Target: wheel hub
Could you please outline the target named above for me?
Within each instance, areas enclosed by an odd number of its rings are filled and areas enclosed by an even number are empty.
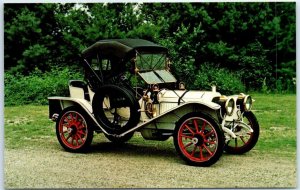
[[[73,125],[67,129],[68,133],[71,134],[75,134],[76,132],[76,128],[77,130],[76,126]]]
[[[196,138],[194,138],[193,137],[192,142],[194,145],[198,143],[198,139]]]
[[[192,143],[197,146],[198,146],[202,145],[204,141],[203,137],[199,134],[197,134],[193,137],[195,138],[192,138]]]

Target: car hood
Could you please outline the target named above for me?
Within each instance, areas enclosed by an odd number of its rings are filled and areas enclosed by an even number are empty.
[[[211,102],[214,97],[218,97],[222,95],[218,92],[207,91],[185,90],[162,90],[159,94],[158,96],[159,102],[181,102],[179,103],[189,102],[206,101]]]

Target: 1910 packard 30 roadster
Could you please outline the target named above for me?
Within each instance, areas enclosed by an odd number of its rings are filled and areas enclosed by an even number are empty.
[[[86,150],[92,141],[94,132],[103,133],[112,142],[120,143],[128,141],[135,132],[140,132],[143,139],[164,141],[173,136],[175,147],[180,156],[190,165],[209,166],[215,163],[222,154],[223,150],[235,154],[241,154],[249,151],[255,146],[259,135],[259,125],[255,116],[251,111],[253,100],[250,95],[241,94],[229,96],[220,95],[213,86],[212,91],[204,91],[186,90],[184,84],[177,81],[170,71],[170,62],[167,49],[161,46],[145,40],[137,39],[116,39],[112,40],[100,40],[82,52],[82,56],[85,75],[85,81],[75,80],[69,80],[70,97],[49,97],[49,117],[56,122],[56,132],[58,140],[62,147],[68,151],[79,152]]]

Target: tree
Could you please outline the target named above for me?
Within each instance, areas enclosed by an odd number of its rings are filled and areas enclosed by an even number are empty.
[[[82,50],[99,40],[113,38],[142,38],[159,43],[169,48],[171,57],[173,61],[175,74],[180,80],[184,80],[188,83],[201,79],[198,71],[205,64],[228,71],[241,80],[248,89],[260,90],[263,84],[275,90],[279,83],[284,90],[296,86],[291,86],[291,81],[296,75],[295,48],[295,3],[287,2],[276,3],[268,2],[256,2],[254,3],[135,3],[59,4],[4,4],[5,70],[16,73],[28,74],[37,68],[43,71],[48,71],[54,66],[63,66],[76,68],[80,61],[78,56]]]

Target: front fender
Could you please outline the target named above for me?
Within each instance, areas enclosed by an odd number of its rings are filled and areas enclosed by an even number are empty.
[[[179,105],[149,120],[145,122],[143,122],[127,131],[119,135],[119,136],[123,136],[131,132],[136,131],[142,128],[145,129],[153,129],[164,130],[173,131],[175,127],[177,121],[182,117],[188,113],[193,112],[202,112],[208,114],[218,121],[219,117],[218,115],[220,112],[220,105],[216,104],[212,102],[188,102]]]

